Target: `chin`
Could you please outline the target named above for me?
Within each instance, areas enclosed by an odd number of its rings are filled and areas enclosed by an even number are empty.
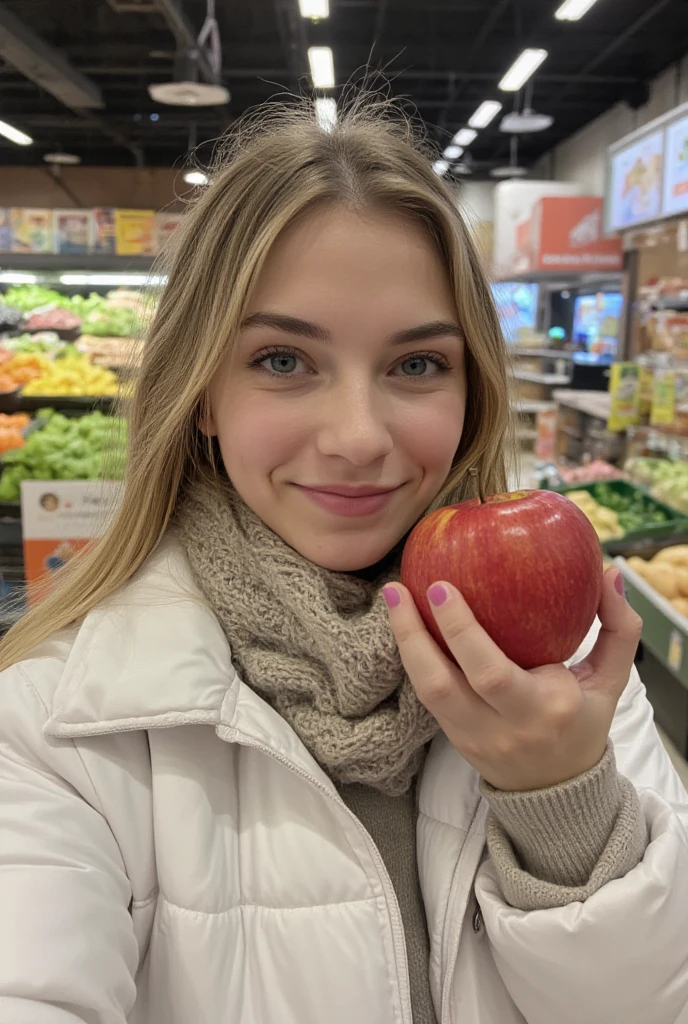
[[[384,559],[400,538],[394,537],[387,542],[379,540],[366,543],[360,538],[352,538],[348,543],[340,539],[330,539],[321,544],[313,543],[313,538],[303,544],[292,544],[301,555],[322,568],[335,572],[345,572],[356,573],[372,566]]]

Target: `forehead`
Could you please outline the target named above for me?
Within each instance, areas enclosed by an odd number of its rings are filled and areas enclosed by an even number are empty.
[[[428,231],[416,220],[396,213],[376,210],[356,211],[339,208],[325,208],[304,215],[287,228],[275,242],[267,258],[250,301],[248,313],[268,307],[298,315],[313,314],[313,306],[336,312],[342,304],[352,312],[355,306],[384,306],[397,303],[402,311],[413,304],[416,308],[414,319],[418,318],[417,304],[421,302],[428,312],[448,314],[455,306],[446,267]]]

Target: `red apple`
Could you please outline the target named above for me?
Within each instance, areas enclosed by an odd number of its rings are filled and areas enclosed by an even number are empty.
[[[402,555],[401,581],[411,592],[427,628],[446,653],[450,654],[437,626],[426,595],[428,587],[436,581],[446,580],[460,590],[478,621],[509,659],[525,669],[562,662],[573,656],[592,624],[600,603],[603,570],[601,550],[593,526],[579,508],[561,494],[542,490],[523,491],[488,496],[482,503],[477,498],[436,510],[420,521],[409,536]]]

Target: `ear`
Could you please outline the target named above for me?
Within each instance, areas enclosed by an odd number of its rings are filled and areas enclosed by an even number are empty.
[[[198,426],[202,434],[209,438],[217,436],[218,432],[212,410],[208,393],[206,392],[201,401],[199,409]]]

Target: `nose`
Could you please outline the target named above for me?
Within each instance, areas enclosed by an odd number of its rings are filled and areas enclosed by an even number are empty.
[[[393,439],[387,421],[384,398],[376,392],[374,386],[364,379],[342,381],[337,388],[329,391],[323,402],[317,439],[318,449],[322,455],[344,458],[353,465],[361,467],[368,466],[389,454],[393,448]]]

